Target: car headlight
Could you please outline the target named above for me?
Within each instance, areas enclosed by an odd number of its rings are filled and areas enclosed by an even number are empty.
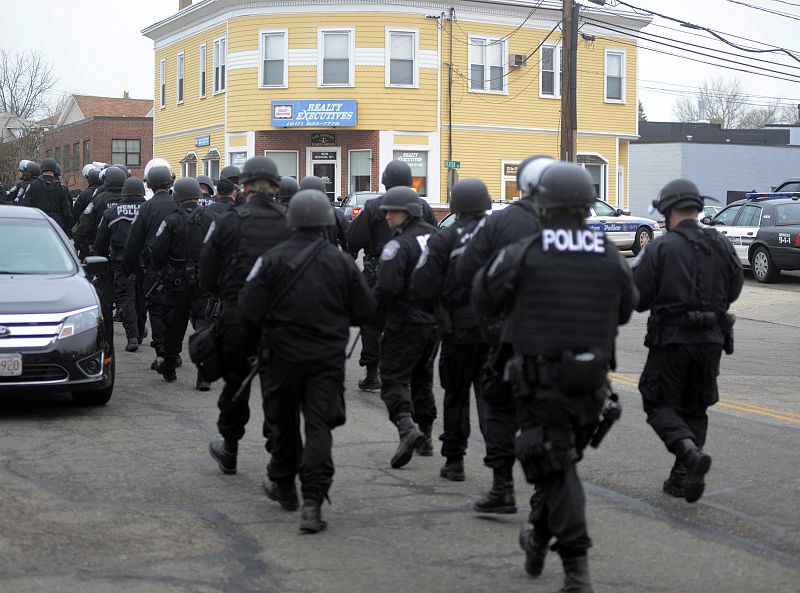
[[[97,328],[99,324],[99,311],[96,305],[75,312],[64,319],[58,337],[59,340],[63,339]]]
[[[654,230],[659,230],[660,228],[660,226],[658,222],[654,222],[653,227]]]

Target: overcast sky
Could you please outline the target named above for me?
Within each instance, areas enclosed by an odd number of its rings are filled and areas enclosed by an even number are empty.
[[[177,11],[178,0],[0,0],[0,46],[9,50],[37,49],[57,70],[59,81],[56,91],[108,96],[122,96],[123,89],[130,91],[131,98],[153,98],[152,76],[153,66],[152,42],[140,34],[141,29]],[[800,103],[800,83],[741,73],[660,54],[642,49],[640,53],[639,94],[650,122],[673,120],[671,108],[677,96],[684,93],[691,95],[702,81],[716,77],[739,78],[755,104],[763,104],[771,98],[782,98],[794,104]],[[731,36],[736,35],[797,51],[800,57],[800,21],[755,10],[728,0],[629,0],[630,4],[730,34],[730,40],[754,47],[759,45]],[[723,47],[698,32],[658,18],[644,31],[672,39],[680,39],[707,46]],[[775,54],[749,54],[757,58],[780,63],[785,66],[763,64],[759,67],[800,74],[800,62]],[[741,0],[749,4],[800,16],[800,0],[793,0],[798,6],[778,0]],[[759,64],[736,56],[727,56],[731,59]],[[661,46],[662,50],[677,53],[674,49]],[[656,42],[675,43],[667,38]],[[738,50],[728,47],[729,51],[740,54]]]

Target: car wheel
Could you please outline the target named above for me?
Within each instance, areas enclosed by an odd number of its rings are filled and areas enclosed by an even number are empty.
[[[115,381],[115,360],[112,359],[110,371],[111,383],[108,387],[96,390],[76,390],[71,392],[72,397],[75,402],[80,405],[93,406],[101,406],[107,404],[113,393]]]
[[[757,247],[754,251],[751,258],[751,264],[754,276],[757,281],[761,283],[770,283],[774,282],[778,279],[780,271],[774,264],[770,255],[767,249],[763,247]]]
[[[652,232],[648,227],[641,227],[637,230],[634,242],[631,249],[634,254],[638,254],[645,246],[651,242],[653,237]]]

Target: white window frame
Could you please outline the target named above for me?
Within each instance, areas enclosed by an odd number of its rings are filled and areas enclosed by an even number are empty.
[[[386,27],[385,34],[385,86],[391,88],[419,88],[419,29],[391,27]],[[414,39],[413,62],[412,74],[413,80],[411,85],[391,84],[391,38],[393,33],[406,34],[414,34]]]
[[[198,90],[200,98],[205,98],[207,93],[208,84],[207,77],[207,47],[205,42],[199,45],[199,58],[200,56],[199,73]],[[205,83],[205,89],[204,86],[204,81]]]
[[[216,160],[217,164],[218,173],[220,173],[222,168],[221,165],[221,155],[219,149],[213,148],[208,151],[216,151],[217,155],[216,157],[206,158],[204,157],[201,162],[202,162],[202,174],[210,177],[213,179],[215,179],[213,175],[210,174],[210,163]],[[218,178],[215,180],[218,181]]]
[[[515,165],[518,167],[522,161],[518,160],[502,160],[501,163],[500,173],[501,185],[501,201],[512,201],[506,194],[506,180],[513,179],[516,183],[516,176],[512,177],[505,174],[506,165]]]
[[[372,192],[372,149],[349,149],[348,152],[348,193],[353,193],[355,190],[350,186],[352,177],[351,169],[352,153],[357,152],[369,152],[370,172],[370,186],[368,190],[360,190],[363,191]]]
[[[160,81],[159,85],[160,101],[160,108],[163,109],[166,107],[166,60],[162,59],[160,62]]]
[[[212,69],[213,73],[212,78],[212,94],[217,95],[226,91],[227,75],[227,38],[224,36],[214,40],[212,48]],[[220,49],[224,46],[224,52]],[[220,78],[222,79],[220,84]]]
[[[317,77],[318,87],[331,88],[343,88],[355,86],[355,27],[320,27],[318,31],[317,45],[318,51]],[[327,33],[348,33],[349,37],[349,84],[323,84],[324,50],[324,35]]]
[[[185,55],[183,50],[176,55],[176,103],[181,105],[184,101],[185,89]]]
[[[333,147],[306,147],[306,176],[313,175],[313,163],[335,163],[336,178],[334,181],[334,197],[341,196],[341,171],[342,173],[341,155],[342,147],[337,146]],[[336,152],[336,160],[312,160],[312,152]]]
[[[259,83],[259,88],[288,88],[288,29],[265,29],[259,31],[259,65],[258,69]],[[283,83],[280,85],[268,85],[264,84],[264,58],[265,45],[264,40],[267,35],[283,35]]]
[[[270,153],[295,153],[296,164],[295,169],[297,173],[297,181],[299,182],[302,178],[300,174],[299,161],[299,150],[286,150],[272,149],[268,149],[264,151],[264,156],[268,158],[270,157]],[[283,174],[280,170],[279,172],[283,177]]]
[[[544,44],[542,50],[546,48],[553,50],[554,54],[553,62],[554,82],[554,90],[553,94],[545,94],[542,89],[543,75],[543,60],[539,59],[539,97],[547,99],[561,99],[561,74],[562,52],[562,48],[561,44]]]
[[[506,39],[484,35],[469,35],[469,43],[467,59],[468,63],[468,91],[474,93],[478,93],[504,95],[508,95],[508,58],[507,51],[508,45]],[[472,89],[472,64],[470,55],[470,51],[479,39],[486,41],[485,49],[499,41],[502,47],[501,52],[503,75],[503,81],[502,90],[493,90],[486,88],[486,84],[491,82],[491,72],[484,80],[484,90]],[[486,74],[486,69],[491,67],[487,64],[483,64],[485,76]]]
[[[190,155],[194,155],[196,161],[189,163],[191,162],[186,162],[180,163],[181,167],[181,178],[188,177],[196,178],[200,174],[198,164],[199,166],[200,162],[197,158],[197,153],[194,151],[190,151],[186,153],[187,158]],[[194,165],[195,173],[192,177],[189,173],[188,169],[190,164]]]
[[[626,102],[626,51],[622,49],[609,48],[605,50],[604,65],[604,102],[608,103],[625,104]],[[621,99],[613,99],[608,97],[608,58],[610,54],[621,55]]]

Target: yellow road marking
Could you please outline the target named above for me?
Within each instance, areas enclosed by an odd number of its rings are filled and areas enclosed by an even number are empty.
[[[800,425],[800,414],[782,411],[737,401],[721,399],[717,405],[727,409],[769,417],[791,423]],[[638,380],[616,373],[609,373],[610,378],[615,382],[631,387],[638,387]]]

